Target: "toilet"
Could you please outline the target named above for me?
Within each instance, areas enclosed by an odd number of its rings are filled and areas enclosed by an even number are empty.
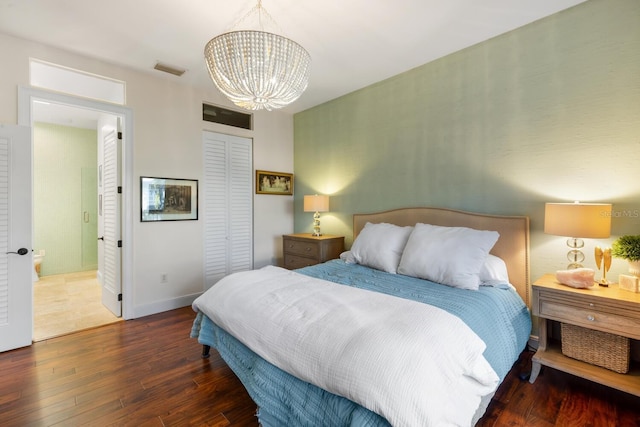
[[[33,280],[34,282],[39,280],[39,276],[41,264],[44,257],[44,255],[38,253],[38,254],[34,253],[33,256],[34,265],[33,276]]]

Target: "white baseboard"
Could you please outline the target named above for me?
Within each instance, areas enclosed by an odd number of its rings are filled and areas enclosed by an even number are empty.
[[[132,318],[137,318],[159,313],[184,307],[190,306],[197,297],[201,295],[201,293],[196,293],[168,300],[158,301],[152,303],[134,307],[134,312]]]

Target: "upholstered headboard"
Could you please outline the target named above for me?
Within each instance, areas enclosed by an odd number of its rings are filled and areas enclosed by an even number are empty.
[[[481,230],[491,230],[496,231],[501,235],[491,251],[492,254],[503,259],[507,267],[511,283],[528,306],[530,306],[530,275],[529,252],[529,218],[525,216],[509,216],[491,215],[438,208],[423,207],[421,208],[406,208],[374,213],[360,214],[353,214],[353,236],[354,240],[367,222],[376,223],[389,223],[404,226],[414,225],[418,223],[423,223],[442,226],[449,226],[466,227]]]

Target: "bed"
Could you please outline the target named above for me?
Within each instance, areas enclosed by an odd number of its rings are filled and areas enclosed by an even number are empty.
[[[193,302],[196,314],[191,333],[204,347],[204,355],[213,346],[242,382],[258,408],[257,416],[262,426],[304,426],[473,425],[479,420],[499,385],[527,344],[531,328],[529,305],[529,224],[528,217],[489,215],[435,208],[408,208],[368,214],[356,214],[353,218],[354,242],[341,259],[293,271],[271,266],[226,277]]]

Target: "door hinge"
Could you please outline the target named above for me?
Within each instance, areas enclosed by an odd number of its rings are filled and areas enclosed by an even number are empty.
[[[122,140],[122,132],[117,132],[117,139]]]
[[[122,301],[122,294],[120,294],[122,293],[118,294],[118,301]]]
[[[122,194],[122,186],[118,186],[117,188],[117,192],[118,194]]]
[[[122,240],[118,240],[117,245],[118,248],[121,248],[122,246]]]

